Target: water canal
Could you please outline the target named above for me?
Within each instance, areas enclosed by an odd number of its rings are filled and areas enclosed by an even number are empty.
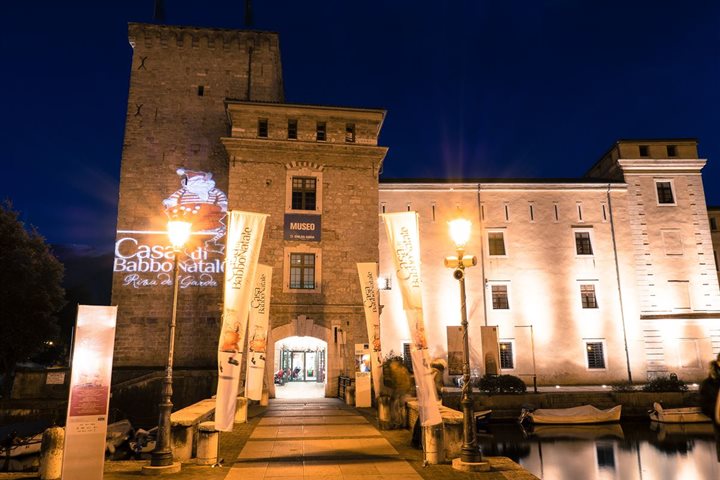
[[[713,429],[712,424],[661,424],[640,422],[582,426],[540,426],[525,430],[516,423],[504,423],[490,424],[484,432],[480,432],[480,442],[485,455],[501,455],[509,457],[540,478],[547,480],[720,480],[720,438]]]

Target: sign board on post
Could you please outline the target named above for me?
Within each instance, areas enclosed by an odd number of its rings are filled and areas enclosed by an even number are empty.
[[[115,332],[117,307],[79,305],[72,359],[72,365],[63,459],[62,478],[71,479],[103,479],[103,472],[105,448]]]

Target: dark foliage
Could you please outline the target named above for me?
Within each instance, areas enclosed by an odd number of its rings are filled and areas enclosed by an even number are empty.
[[[0,373],[6,380],[3,385],[5,395],[9,392],[15,367],[18,362],[25,360],[40,352],[51,342],[55,342],[58,331],[55,314],[63,305],[64,292],[61,286],[63,271],[63,266],[52,254],[43,237],[34,230],[27,230],[10,203],[0,204],[0,333]]]
[[[617,383],[611,384],[611,388],[613,392],[632,392],[636,391],[635,387],[632,383],[626,382],[619,382]]]
[[[523,380],[518,377],[511,375],[486,375],[477,381],[477,388],[481,391],[491,394],[508,394],[506,393],[516,394],[525,393],[527,388]]]
[[[671,376],[672,377],[658,377],[651,380],[643,386],[642,390],[646,392],[684,392],[688,391],[688,387],[683,381]]]

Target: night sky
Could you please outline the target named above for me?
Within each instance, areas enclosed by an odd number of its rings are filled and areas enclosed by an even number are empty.
[[[380,108],[388,111],[379,143],[390,148],[382,178],[415,177],[579,177],[619,138],[698,138],[700,157],[710,159],[703,173],[708,204],[720,206],[720,136],[720,1],[582,1],[574,0],[434,1],[416,0],[312,1],[254,0],[255,29],[279,31],[287,102]],[[85,245],[108,252],[113,246],[121,152],[132,50],[127,41],[127,22],[153,22],[153,0],[81,1],[7,1],[2,7],[0,38],[3,103],[0,136],[6,178],[0,196],[10,198],[27,223],[33,224],[51,243]],[[164,24],[243,28],[243,0],[167,1]]]

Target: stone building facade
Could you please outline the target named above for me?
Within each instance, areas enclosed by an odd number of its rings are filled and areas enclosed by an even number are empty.
[[[427,330],[433,356],[453,357],[452,337],[460,322],[457,285],[442,260],[455,252],[447,234],[447,220],[461,213],[474,221],[475,232],[466,252],[478,255],[480,265],[467,269],[472,365],[478,375],[486,371],[480,326],[496,327],[500,371],[530,378],[535,375],[540,383],[606,383],[673,372],[688,380],[703,377],[706,359],[720,351],[720,295],[701,174],[705,161],[698,158],[696,143],[690,140],[620,141],[582,178],[567,180],[491,180],[378,181],[387,148],[377,145],[385,114],[384,110],[289,104],[284,99],[278,35],[274,33],[138,24],[128,26],[133,53],[122,162],[112,303],[119,306],[114,365],[126,379],[145,369],[159,370],[165,363],[168,326],[172,305],[172,269],[174,254],[166,236],[167,209],[182,203],[198,211],[192,240],[180,254],[180,286],[175,354],[175,367],[214,372],[221,311],[226,212],[234,209],[268,214],[259,262],[273,266],[270,345],[293,336],[312,336],[327,343],[325,393],[333,394],[339,374],[353,371],[354,344],[368,343],[355,263],[379,261],[381,277],[393,278],[390,254],[378,213],[411,210],[419,212]],[[398,288],[381,291],[383,352],[402,352],[408,339]],[[275,363],[270,349],[268,376]]]
[[[689,381],[705,377],[707,361],[720,350],[720,296],[701,175],[705,160],[698,159],[695,140],[664,140],[660,141],[620,141],[581,178],[561,181],[496,179],[458,182],[381,182],[380,211],[413,210],[419,212],[427,323],[436,356],[448,357],[450,331],[460,323],[458,288],[442,259],[455,252],[447,231],[447,221],[459,214],[474,221],[474,236],[466,250],[479,257],[479,265],[466,271],[473,362],[477,375],[485,372],[485,352],[480,351],[481,326],[497,326],[501,372],[530,377],[535,375],[541,384],[598,384],[629,380],[645,382],[650,377],[674,373]],[[401,351],[408,337],[401,315],[399,292],[391,290],[382,294],[385,306],[383,347]],[[382,227],[380,231],[381,275],[391,277],[392,266]]]

